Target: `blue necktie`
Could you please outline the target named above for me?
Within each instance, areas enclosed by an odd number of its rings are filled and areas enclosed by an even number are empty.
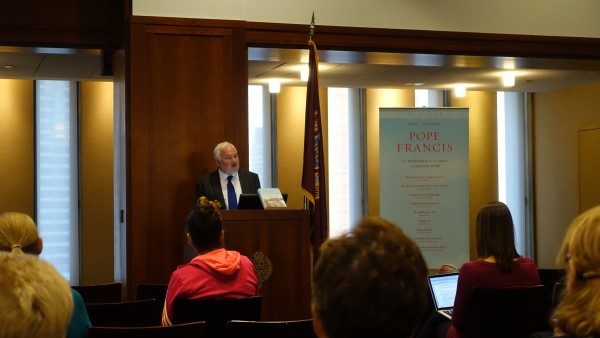
[[[233,176],[231,175],[227,177],[228,181],[227,185],[228,203],[228,209],[231,210],[237,209],[237,198],[235,190],[233,186],[232,181]]]

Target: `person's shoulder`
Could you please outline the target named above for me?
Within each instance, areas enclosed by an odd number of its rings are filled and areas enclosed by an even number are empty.
[[[469,271],[473,269],[478,269],[482,267],[483,266],[487,266],[491,263],[486,262],[482,260],[476,260],[472,261],[466,262],[461,266],[460,270],[462,273],[463,269],[465,271]]]
[[[537,267],[535,263],[532,259],[525,257],[519,257],[519,258],[515,260],[515,263],[523,267],[534,269],[537,271]]]
[[[213,176],[218,175],[218,170],[215,170],[211,172],[205,174],[200,177],[199,176],[199,180],[208,179]]]
[[[522,256],[518,258],[517,257],[516,261],[523,264],[530,264],[535,265],[535,263],[532,259],[527,257]]]
[[[206,183],[206,184],[210,183],[211,177],[214,177],[216,174],[218,178],[218,171],[216,170],[212,172],[211,172],[199,177],[197,180],[197,183]]]
[[[71,290],[73,297],[74,303],[84,303],[83,298],[79,292],[73,288],[71,288]]]
[[[496,265],[492,263],[486,262],[482,260],[476,260],[464,263],[461,267],[459,273],[462,278],[478,278],[481,273],[489,274],[491,270],[497,269]]]

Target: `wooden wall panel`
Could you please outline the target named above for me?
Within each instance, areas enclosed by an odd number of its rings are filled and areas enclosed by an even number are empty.
[[[552,36],[542,36],[438,31],[391,29],[329,26],[316,25],[314,38],[320,50],[339,50],[402,53],[420,53],[449,55],[508,56],[568,59],[596,59],[600,54],[600,39]],[[283,24],[249,22],[245,24],[246,29],[247,45],[255,47],[272,47],[307,48],[309,25]]]
[[[112,0],[94,1],[72,0],[36,1],[4,0],[0,12],[0,45],[38,47],[103,48],[113,49],[121,46],[126,19],[131,14],[131,0]]]
[[[166,283],[172,271],[183,262],[183,240],[186,218],[194,203],[195,183],[197,178],[217,168],[211,153],[215,145],[224,140],[234,142],[246,167],[248,163],[247,98],[247,53],[242,38],[244,33],[236,32],[236,28],[193,25],[172,25],[149,18],[141,18],[132,24],[129,68],[130,74],[128,125],[129,135],[129,167],[127,262],[129,291],[139,282],[151,282]]]

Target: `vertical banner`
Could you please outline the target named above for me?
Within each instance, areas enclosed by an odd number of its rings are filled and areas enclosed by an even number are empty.
[[[467,108],[380,108],[380,215],[401,227],[416,243],[420,248],[430,269],[437,269],[444,264],[452,264],[459,267],[469,259],[469,124]]]
[[[318,53],[316,45],[311,39],[309,42],[310,49],[309,54],[309,78],[307,84],[306,109],[305,112],[305,131],[303,161],[302,186],[306,198],[310,204],[312,229],[311,234],[311,243],[313,246],[313,261],[316,262],[319,256],[321,244],[328,238],[328,222],[326,184],[324,152],[319,93]]]

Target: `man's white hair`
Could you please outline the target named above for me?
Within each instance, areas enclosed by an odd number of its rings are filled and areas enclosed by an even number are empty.
[[[226,148],[232,147],[233,148],[237,151],[236,147],[233,144],[229,142],[225,141],[218,144],[217,145],[214,149],[213,154],[215,160],[217,161],[221,161],[221,151]]]

